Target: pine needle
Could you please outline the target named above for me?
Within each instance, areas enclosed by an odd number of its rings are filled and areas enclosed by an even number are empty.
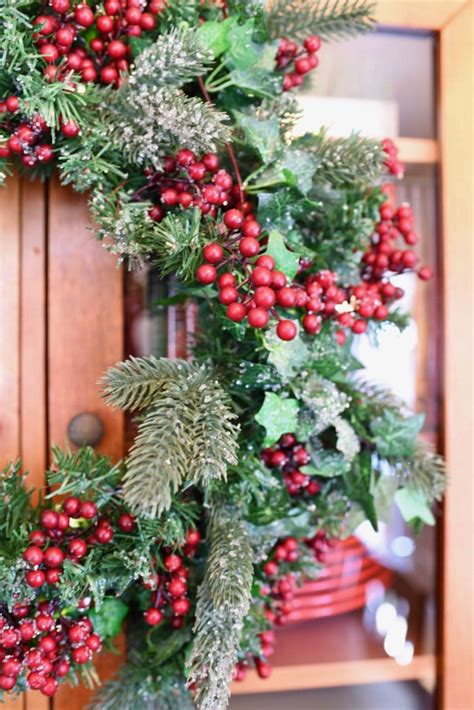
[[[268,1],[267,18],[271,38],[289,37],[294,40],[302,41],[309,33],[314,33],[325,39],[339,39],[370,31],[373,27],[372,15],[374,10],[374,3],[370,0],[272,0]]]

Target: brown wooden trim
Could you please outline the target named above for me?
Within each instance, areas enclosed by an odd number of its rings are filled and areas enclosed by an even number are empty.
[[[440,123],[441,131],[444,299],[444,413],[445,451],[449,475],[448,489],[443,509],[443,530],[440,621],[441,625],[440,686],[441,707],[445,710],[465,710],[474,707],[473,669],[474,665],[473,640],[474,619],[473,606],[474,593],[473,560],[473,488],[472,475],[474,470],[472,393],[473,389],[473,315],[472,292],[474,276],[474,258],[473,251],[474,217],[472,199],[474,192],[473,86],[472,71],[474,60],[473,47],[474,5],[471,0],[440,33]]]
[[[120,411],[109,408],[100,396],[98,381],[107,369],[123,358],[123,294],[122,271],[116,267],[115,258],[106,252],[93,237],[86,199],[54,181],[50,185],[48,205],[48,376],[49,440],[51,444],[67,445],[67,425],[71,418],[82,411],[96,413],[104,423],[105,434],[97,449],[117,460],[123,455],[124,419]],[[85,707],[92,694],[84,688],[71,689],[63,686],[54,700],[54,710],[80,710]],[[121,663],[121,657],[103,653],[96,664],[100,678],[107,678]]]
[[[378,23],[382,25],[417,29],[439,30],[455,16],[466,4],[466,0],[377,0],[375,14]]]

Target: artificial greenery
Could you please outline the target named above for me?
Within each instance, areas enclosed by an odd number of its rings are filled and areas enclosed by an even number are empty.
[[[135,416],[136,437],[124,461],[116,463],[86,447],[74,452],[54,448],[44,496],[35,505],[19,462],[6,466],[0,479],[0,613],[10,620],[18,599],[30,604],[31,617],[40,603],[49,605],[61,630],[86,616],[108,646],[121,628],[127,630],[127,659],[115,678],[108,680],[91,702],[90,708],[191,708],[225,710],[232,674],[254,666],[262,676],[268,675],[268,648],[262,640],[274,620],[285,621],[280,584],[290,589],[318,572],[317,540],[351,534],[362,518],[376,527],[395,503],[409,525],[433,524],[432,505],[442,497],[446,479],[442,459],[418,439],[424,418],[409,411],[389,392],[366,383],[351,348],[353,336],[339,318],[353,315],[362,300],[349,289],[373,280],[365,259],[385,227],[379,222],[387,199],[382,184],[387,178],[387,146],[358,135],[333,140],[324,130],[298,137],[294,131],[301,110],[285,87],[289,44],[343,38],[372,29],[372,5],[364,0],[176,1],[160,2],[151,30],[127,39],[126,59],[115,82],[86,81],[78,69],[65,70],[65,55],[50,63],[41,55],[35,18],[54,11],[35,0],[0,0],[0,98],[18,100],[18,109],[0,112],[0,175],[5,176],[15,168],[46,180],[56,167],[62,182],[87,193],[96,236],[129,269],[149,261],[162,277],[173,276],[175,294],[157,306],[193,299],[199,306],[199,324],[189,361],[150,357],[127,359],[106,372],[101,383],[106,402]],[[252,329],[245,320],[230,320],[214,283],[195,282],[206,245],[225,246],[229,231],[221,219],[236,205],[261,227],[259,255],[273,260],[275,271],[296,289],[322,273],[346,291],[336,318],[327,313],[311,336],[294,306],[280,306],[278,316],[294,330],[292,340],[281,339],[273,327]],[[79,506],[63,532],[46,537],[45,548],[63,545],[66,552],[57,581],[35,587],[25,581],[30,570],[27,550],[47,517],[74,506]],[[183,149],[194,165],[215,164],[208,173],[223,178],[222,203],[204,199],[204,190],[215,184],[169,166]],[[241,260],[235,248],[224,262],[240,289],[251,283],[255,258]],[[391,305],[384,317],[369,322],[374,334],[388,322],[402,328],[407,318]],[[93,665],[74,662],[67,678],[95,683]],[[21,127],[37,131],[21,154],[7,148]],[[78,46],[85,52],[99,36],[95,23],[88,30],[76,26]],[[79,539],[87,548],[79,558],[66,547]],[[278,559],[283,544],[292,545],[293,559]],[[51,150],[36,155],[38,134]],[[27,690],[26,672],[21,672],[16,691]],[[94,57],[100,70],[111,58]],[[305,58],[305,51],[296,45],[294,57]],[[89,4],[100,15],[105,10],[94,1]],[[163,183],[172,193],[164,199]]]

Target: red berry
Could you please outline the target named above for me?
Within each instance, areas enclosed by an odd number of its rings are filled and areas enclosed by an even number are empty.
[[[262,230],[260,226],[257,221],[253,220],[249,220],[244,223],[242,228],[242,232],[245,237],[259,238]],[[266,258],[272,259],[272,257],[268,257]],[[267,268],[273,268],[272,266]],[[274,267],[274,260],[273,265]]]
[[[83,501],[80,505],[79,513],[79,517],[87,519],[93,519],[97,514],[97,508],[96,504],[92,501]]]
[[[266,268],[270,271],[274,269],[275,265],[275,263],[274,258],[267,254],[264,254],[259,257],[258,258],[256,262],[256,266],[258,266]]]
[[[109,65],[101,69],[100,75],[102,82],[106,84],[110,84],[116,82],[118,78],[118,72],[113,66]]]
[[[194,546],[198,545],[201,540],[201,536],[200,532],[196,529],[189,529],[186,535],[186,542],[190,545]]]
[[[247,313],[246,307],[240,303],[234,302],[229,305],[227,309],[226,313],[230,320],[237,322],[241,322],[245,317]]]
[[[42,56],[48,63],[52,63],[56,62],[59,57],[59,53],[57,48],[54,44],[50,43],[45,43],[40,47],[39,51]]]
[[[269,316],[267,311],[261,308],[256,307],[250,310],[248,314],[248,321],[251,326],[255,328],[262,328],[266,326],[269,320]]]
[[[61,127],[61,131],[64,136],[68,138],[73,138],[80,134],[80,126],[73,120],[62,123]]]
[[[62,659],[57,665],[55,671],[56,676],[63,677],[64,677],[69,673],[70,667],[70,663],[66,660],[68,659]]]
[[[257,239],[250,237],[245,237],[239,241],[239,250],[244,257],[249,258],[253,257],[257,255],[260,249],[260,245]]]
[[[196,156],[191,150],[183,149],[178,152],[176,156],[176,160],[179,165],[183,167],[187,167],[196,161]]]
[[[278,573],[279,568],[278,564],[274,561],[269,560],[265,563],[263,567],[264,574],[269,577],[274,576]]]
[[[161,201],[165,204],[169,206],[173,206],[177,204],[179,198],[179,194],[177,190],[173,188],[165,189],[161,195]]]
[[[237,282],[237,281],[234,275],[229,273],[225,273],[220,276],[218,280],[218,284],[219,288],[223,288],[227,286],[235,286]]]
[[[51,161],[54,156],[53,149],[51,145],[47,144],[38,145],[35,149],[35,155],[39,160],[43,162],[47,162]]]
[[[127,513],[125,513],[118,517],[118,526],[122,532],[130,533],[134,530],[135,526],[135,520],[133,516]]]
[[[46,680],[45,675],[39,672],[33,671],[27,677],[27,683],[30,688],[35,690],[39,690],[44,684]]]
[[[201,160],[204,165],[209,172],[216,172],[219,168],[219,159],[217,155],[213,153],[208,153],[203,155]]]
[[[109,523],[104,524],[100,524],[97,528],[95,532],[94,536],[97,542],[101,544],[107,544],[111,542],[113,538],[113,530]]]
[[[266,267],[256,266],[252,272],[251,277],[251,282],[256,286],[269,286],[272,282],[272,273]]]
[[[52,676],[48,676],[39,691],[44,695],[48,697],[53,697],[56,692],[58,688],[58,682]]]
[[[203,264],[199,266],[196,272],[196,278],[199,283],[206,285],[210,284],[214,282],[217,276],[217,272],[214,266],[210,264]]]
[[[221,261],[224,255],[224,251],[221,245],[215,242],[213,242],[206,245],[203,250],[203,255],[205,260],[212,264],[217,263]]]
[[[315,35],[310,35],[305,39],[304,44],[305,49],[311,53],[318,52],[321,46],[321,41],[319,37]]]
[[[140,23],[142,16],[142,12],[139,7],[129,7],[125,14],[125,18],[129,25],[136,25]]]
[[[32,570],[27,572],[26,577],[26,581],[29,586],[33,588],[38,588],[42,586],[45,582],[45,575],[43,571],[39,570]]]
[[[279,271],[272,271],[272,285],[275,290],[283,288],[287,285],[287,277],[283,272]]]
[[[175,554],[170,554],[164,558],[163,562],[166,569],[171,572],[174,572],[181,568],[182,564],[181,557]]]
[[[108,54],[115,59],[120,59],[124,57],[127,53],[127,48],[125,44],[119,40],[112,40],[109,44],[107,50]]]
[[[148,31],[153,30],[156,24],[156,21],[152,13],[148,12],[144,12],[140,20],[140,26],[143,30]]]
[[[91,653],[90,649],[85,646],[80,646],[73,649],[71,655],[74,662],[81,665],[87,663],[91,657]]]
[[[69,629],[68,634],[69,640],[74,644],[78,644],[83,642],[88,636],[88,630],[84,625],[80,623],[76,623]]]
[[[74,18],[77,24],[81,26],[86,28],[91,26],[94,22],[94,14],[90,7],[86,4],[81,4],[75,7],[74,14]]]
[[[75,36],[74,30],[70,27],[66,27],[58,30],[56,34],[56,40],[58,44],[63,46],[68,47],[74,42]]]
[[[188,173],[191,179],[195,181],[201,181],[205,176],[207,171],[205,165],[201,162],[197,162],[195,163],[191,163],[188,168]]]
[[[173,612],[176,616],[185,616],[188,612],[190,608],[190,604],[189,600],[185,598],[176,599],[171,602],[171,605]]]
[[[352,331],[356,334],[363,334],[367,329],[367,325],[366,321],[362,320],[356,320],[352,327]]]
[[[87,550],[87,543],[81,538],[77,538],[73,540],[68,544],[68,551],[73,558],[80,559],[86,554]]]
[[[24,551],[23,555],[23,559],[33,566],[37,566],[41,564],[43,560],[43,552],[39,547],[35,546],[30,546]]]
[[[70,7],[70,1],[68,0],[51,0],[51,6],[53,10],[59,14],[65,14],[69,11]]]
[[[86,645],[94,652],[100,650],[102,644],[101,639],[99,635],[94,633],[89,636],[86,640]]]
[[[276,297],[278,304],[284,308],[291,308],[295,306],[296,298],[295,291],[291,288],[287,287],[283,287],[277,291]]]
[[[57,527],[58,519],[58,513],[52,510],[47,510],[42,513],[40,518],[41,524],[45,528],[50,530]]]
[[[52,16],[48,15],[39,15],[33,22],[33,26],[42,26],[38,31],[39,34],[45,36],[52,33],[54,30],[54,20]],[[17,109],[11,109],[7,109],[12,112]],[[7,100],[7,107],[8,105],[8,98]],[[12,98],[17,98],[15,97],[9,97]]]
[[[432,269],[428,266],[424,266],[419,268],[417,273],[419,278],[422,280],[427,281],[431,279],[433,275]]]
[[[271,675],[272,669],[270,665],[259,658],[257,658],[255,662],[257,672],[260,678],[265,679]]]
[[[413,251],[409,250],[405,250],[402,254],[402,261],[403,265],[407,268],[413,268],[415,265],[417,261],[417,257],[415,253]]]
[[[279,338],[285,341],[293,340],[296,336],[297,332],[297,327],[293,321],[289,320],[281,320],[278,325],[276,331]]]
[[[96,20],[96,24],[97,28],[101,33],[106,34],[112,32],[114,28],[115,24],[114,20],[108,15],[99,15]]]
[[[177,579],[172,579],[168,586],[168,591],[172,597],[180,597],[184,595],[186,591],[187,587],[185,583],[181,580]]]
[[[51,569],[47,569],[45,575],[47,584],[52,585],[56,584],[59,582],[61,575],[61,569],[59,568],[49,568]]]
[[[227,171],[223,170],[219,170],[213,179],[214,184],[224,190],[229,190],[232,188],[233,182],[231,175]]]
[[[375,309],[374,314],[374,318],[378,320],[384,320],[387,318],[388,314],[388,308],[384,305],[380,305]]]
[[[275,292],[271,288],[264,286],[256,288],[254,296],[254,300],[258,307],[264,308],[268,310],[275,304],[276,296]]]
[[[295,62],[295,69],[298,75],[304,75],[308,73],[311,69],[311,64],[308,57],[299,57]]]
[[[303,327],[308,334],[315,335],[319,333],[321,329],[322,325],[322,321],[321,317],[313,314],[309,314],[304,316],[302,323]]]
[[[44,554],[44,562],[47,567],[52,568],[60,567],[64,560],[64,555],[62,551],[59,547],[49,547]]]
[[[79,499],[75,497],[69,497],[64,500],[62,504],[63,511],[67,514],[72,517],[76,517],[79,513],[81,504]]]
[[[240,210],[236,209],[231,209],[226,212],[224,216],[224,222],[227,227],[232,230],[240,229],[244,222],[244,215]]]
[[[154,608],[150,608],[144,612],[144,616],[146,623],[151,626],[155,626],[161,623],[163,619],[163,613],[158,609]]]
[[[228,305],[237,301],[239,296],[237,289],[230,287],[224,287],[220,292],[219,297],[219,301],[224,305]]]

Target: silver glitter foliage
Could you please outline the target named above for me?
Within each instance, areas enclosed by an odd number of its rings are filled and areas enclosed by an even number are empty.
[[[197,483],[206,486],[212,480],[225,478],[228,465],[237,464],[237,452],[235,416],[229,408],[228,398],[208,368],[191,364],[183,360],[172,360],[150,357],[131,359],[109,370],[105,379],[105,393],[109,403],[126,410],[144,410],[139,422],[137,435],[127,460],[127,469],[123,479],[123,495],[130,508],[138,514],[156,518],[171,507],[173,496],[183,485]]]
[[[244,620],[249,611],[253,573],[253,551],[248,533],[236,510],[227,510],[219,508],[213,510],[208,532],[210,549],[205,576],[198,593],[193,645],[188,664],[188,682],[196,684],[195,701],[198,710],[223,710],[227,707],[230,691],[230,685],[237,660],[237,656]]]

